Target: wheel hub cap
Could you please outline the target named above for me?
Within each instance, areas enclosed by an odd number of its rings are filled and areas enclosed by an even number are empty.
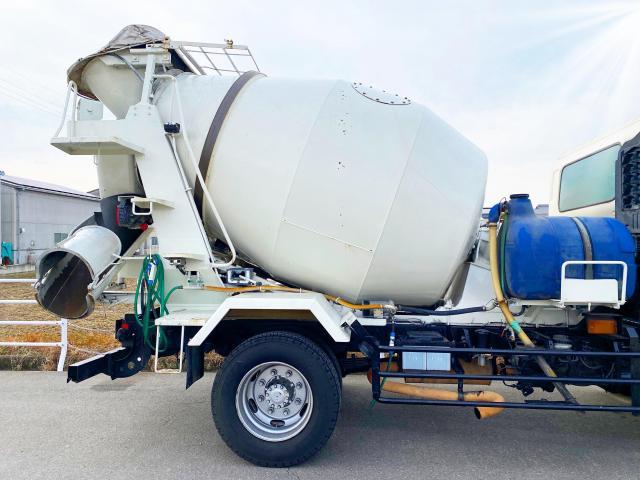
[[[241,422],[250,433],[259,438],[273,442],[284,441],[298,434],[306,425],[311,415],[313,403],[311,390],[308,381],[296,368],[284,363],[268,362],[255,367],[248,372],[239,384],[236,396],[236,408]]]

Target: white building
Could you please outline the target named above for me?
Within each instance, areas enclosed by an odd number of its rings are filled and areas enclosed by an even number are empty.
[[[43,251],[52,247],[67,236],[73,228],[100,209],[99,200],[97,196],[58,185],[22,178],[5,175],[0,171],[0,241],[12,244],[13,260],[15,264],[34,263]]]

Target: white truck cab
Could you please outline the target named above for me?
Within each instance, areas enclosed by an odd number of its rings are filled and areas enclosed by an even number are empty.
[[[602,216],[615,217],[616,164],[622,145],[636,136],[640,131],[640,119],[623,128],[597,139],[560,158],[558,168],[553,171],[551,197],[549,207],[549,215],[572,216]]]

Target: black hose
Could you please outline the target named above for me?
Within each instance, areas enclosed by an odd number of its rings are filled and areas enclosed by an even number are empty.
[[[486,306],[471,307],[453,310],[433,310],[415,307],[408,306],[398,305],[398,313],[408,313],[417,315],[436,316],[446,316],[466,314],[471,313],[488,311]]]
[[[112,55],[124,62],[133,72],[140,81],[144,83],[144,80],[142,76],[130,62],[125,58],[119,54],[117,53],[111,53],[111,56]]]

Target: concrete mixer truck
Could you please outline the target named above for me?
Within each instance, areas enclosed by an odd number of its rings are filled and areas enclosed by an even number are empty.
[[[50,144],[71,155],[94,155],[99,184],[101,209],[38,260],[37,300],[44,308],[66,319],[80,319],[91,313],[104,288],[123,277],[138,278],[133,310],[116,322],[114,332],[122,347],[69,366],[68,379],[77,383],[102,373],[114,379],[132,376],[163,356],[176,356],[179,371],[186,370],[186,388],[204,376],[204,354],[214,351],[226,358],[213,383],[211,401],[214,424],[225,442],[240,456],[260,466],[281,467],[303,463],[326,444],[338,420],[344,375],[366,371],[377,403],[470,407],[478,418],[490,418],[506,408],[640,413],[640,362],[636,246],[639,234],[638,141],[618,147],[612,161],[619,169],[614,188],[622,203],[613,216],[568,215],[537,216],[527,195],[516,194],[495,204],[481,219],[488,162],[480,150],[432,112],[407,97],[358,82],[277,78],[261,74],[247,46],[176,41],[148,25],[127,26],[101,50],[78,60],[68,69],[67,111]],[[630,404],[580,404],[570,390],[588,384],[631,395]],[[502,380],[526,397],[523,401],[509,401],[489,386]],[[577,174],[571,187],[574,193],[591,189]],[[102,116],[103,105],[113,116]]]

